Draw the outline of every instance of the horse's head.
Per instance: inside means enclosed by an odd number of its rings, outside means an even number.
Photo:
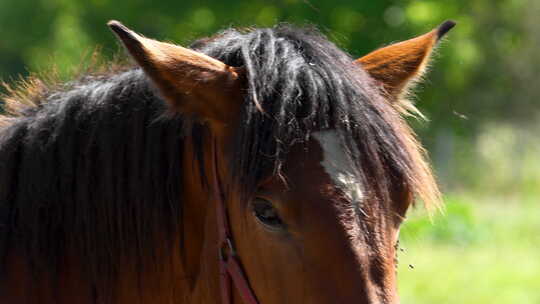
[[[197,265],[184,270],[194,277],[194,293],[211,290],[218,296],[218,229],[219,221],[214,212],[219,194],[224,194],[232,241],[248,281],[260,303],[397,303],[396,282],[396,245],[400,225],[409,206],[416,197],[429,204],[438,201],[438,192],[422,152],[400,113],[413,107],[401,98],[409,86],[421,77],[436,42],[454,25],[450,21],[422,36],[383,48],[354,61],[317,33],[282,27],[244,33],[230,31],[198,43],[194,50],[141,37],[118,23],[110,24],[130,53],[156,86],[173,111],[193,116],[206,124],[208,137],[203,140],[202,162],[187,165],[185,175],[194,190],[186,190],[193,200],[209,207],[192,216],[203,218],[204,227],[196,237],[186,236],[186,248]],[[196,157],[196,150],[185,158],[186,165]],[[231,255],[230,248],[222,248],[222,254]],[[195,240],[204,232],[204,242]],[[243,302],[237,294],[235,303]]]

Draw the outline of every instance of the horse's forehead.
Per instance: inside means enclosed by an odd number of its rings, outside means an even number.
[[[334,185],[343,192],[343,193],[351,203],[357,203],[361,201],[363,197],[363,194],[359,177],[356,173],[355,166],[351,157],[341,143],[338,132],[334,130],[326,130],[312,133],[312,137],[317,141],[322,151],[323,155],[321,163],[322,167],[331,180]]]

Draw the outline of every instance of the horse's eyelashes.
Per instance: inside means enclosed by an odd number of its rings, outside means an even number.
[[[273,231],[283,230],[286,227],[278,212],[274,207],[271,202],[263,198],[255,198],[252,202],[252,211],[258,222],[260,222],[264,227]]]

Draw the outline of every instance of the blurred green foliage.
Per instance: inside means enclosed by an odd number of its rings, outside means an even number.
[[[402,241],[406,242],[411,238],[415,239],[419,238],[423,238],[435,243],[444,244],[465,245],[472,244],[484,235],[478,231],[482,227],[477,227],[478,223],[476,216],[473,212],[470,202],[466,202],[450,197],[446,197],[445,202],[445,212],[436,214],[435,218],[431,218],[423,216],[410,218],[407,223],[401,231],[401,237]],[[436,225],[432,224],[436,221]]]
[[[443,304],[466,303],[510,303],[533,304],[540,303],[540,277],[538,273],[540,266],[538,247],[540,243],[540,214],[537,203],[540,192],[538,188],[536,191],[503,196],[496,198],[490,195],[482,197],[475,193],[461,193],[447,197],[445,211],[430,218],[417,210],[411,213],[402,228],[400,240],[402,249],[399,254],[399,279],[402,303],[407,304],[421,304],[436,303]]]

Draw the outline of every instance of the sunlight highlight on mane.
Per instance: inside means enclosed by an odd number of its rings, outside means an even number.
[[[0,82],[0,86],[5,92],[0,95],[0,104],[3,111],[0,115],[0,128],[9,126],[15,117],[24,116],[26,111],[30,109],[36,108],[47,102],[47,96],[54,93],[60,93],[68,91],[78,84],[88,81],[88,78],[95,78],[104,77],[119,73],[134,68],[134,65],[123,57],[120,53],[115,54],[112,59],[108,60],[102,54],[100,48],[96,48],[94,51],[81,55],[80,65],[73,68],[62,77],[57,67],[53,65],[46,70],[38,73],[32,73],[26,77],[21,76],[10,83],[3,81]],[[69,78],[70,82],[64,82],[62,78]]]
[[[27,78],[20,79],[15,85],[11,85],[5,82],[1,84],[6,92],[0,98],[3,102],[3,107],[4,113],[0,117],[0,127],[9,125],[12,118],[23,115],[24,110],[29,108],[38,107],[43,100],[43,97],[48,90],[48,86],[36,76],[30,76]]]

